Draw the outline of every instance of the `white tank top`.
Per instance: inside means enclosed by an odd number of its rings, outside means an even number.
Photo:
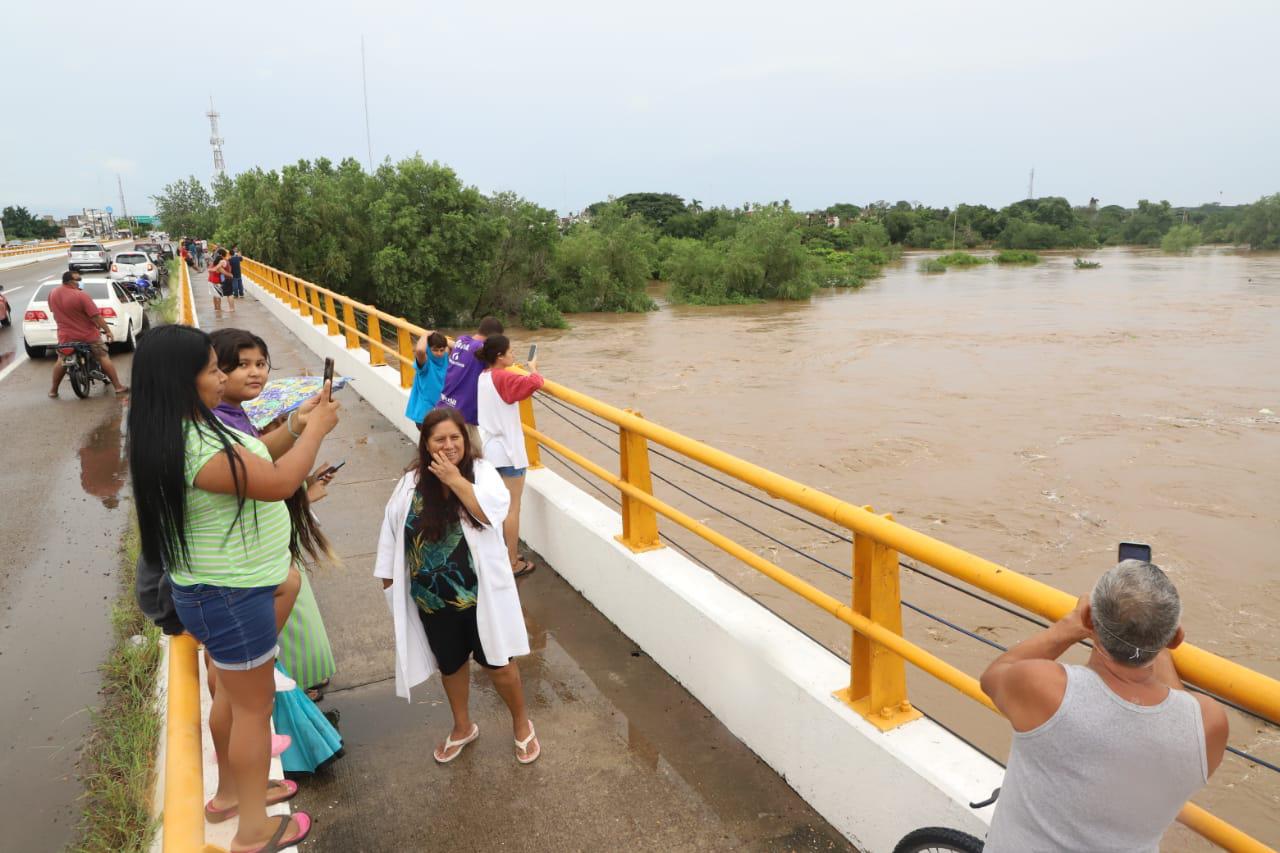
[[[1015,732],[1010,758],[983,853],[1035,853],[1039,851],[1078,851],[1082,853],[1157,853],[1162,836],[1189,797],[1208,780],[1204,726],[1198,701],[1184,690],[1171,690],[1165,700],[1155,706],[1141,706],[1125,701],[1110,690],[1100,676],[1089,667],[1066,665],[1067,685],[1060,707],[1049,720],[1029,732]]]
[[[483,457],[496,467],[526,468],[528,463],[518,405],[505,402],[498,393],[494,384],[491,371],[486,371],[479,376],[477,383],[477,424],[481,438]]]

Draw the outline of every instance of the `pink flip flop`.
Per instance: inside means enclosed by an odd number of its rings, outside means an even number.
[[[291,780],[273,780],[268,781],[268,794],[265,805],[269,806],[284,802],[294,797],[299,789],[297,783]],[[238,806],[232,806],[225,809],[213,809],[213,803],[211,799],[206,805],[205,810],[206,820],[211,823],[221,823],[238,815]],[[279,790],[283,789],[284,793],[274,795],[269,792],[273,789]]]
[[[284,753],[291,745],[292,741],[290,735],[273,734],[271,742],[271,757],[277,757]]]

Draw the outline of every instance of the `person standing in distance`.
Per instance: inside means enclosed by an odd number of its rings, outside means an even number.
[[[63,273],[61,286],[53,289],[48,298],[48,305],[57,325],[58,343],[63,344],[82,340],[90,345],[92,352],[110,381],[116,394],[124,394],[130,389],[120,382],[117,371],[109,356],[107,346],[101,340],[104,335],[107,342],[113,341],[113,334],[92,298],[81,289],[81,273],[69,270]],[[49,397],[58,398],[60,384],[67,371],[60,358],[55,360]]]
[[[1104,574],[1071,614],[997,658],[981,677],[981,687],[1010,722],[1015,732],[1007,769],[985,846],[986,853],[1021,853],[1025,851],[1158,851],[1162,836],[1189,797],[1206,783],[1223,758],[1229,726],[1223,707],[1206,696],[1185,691],[1169,651],[1182,643],[1181,603],[1174,585],[1160,568],[1146,561],[1125,560]],[[1056,659],[1077,642],[1087,639],[1094,644],[1086,666],[1060,665]]]
[[[244,295],[243,280],[241,270],[242,257],[237,246],[232,246],[230,256],[227,260],[231,276],[231,292],[230,294],[233,299],[243,299]]]
[[[481,320],[476,335],[461,335],[456,338],[449,356],[449,362],[438,406],[449,406],[461,411],[471,439],[471,445],[479,454],[481,443],[478,428],[477,385],[479,377],[485,366],[474,357],[488,336],[504,333],[504,326],[496,317],[486,316]]]

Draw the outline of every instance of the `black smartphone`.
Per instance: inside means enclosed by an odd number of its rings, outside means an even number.
[[[324,365],[322,383],[322,388],[324,383],[332,383],[334,372],[334,360],[331,358],[325,358]],[[330,400],[331,398],[331,387],[330,389]]]
[[[1150,545],[1142,543],[1126,542],[1120,542],[1118,549],[1118,562],[1122,562],[1130,559],[1146,562],[1151,562],[1152,554],[1152,550]]]
[[[346,464],[346,460],[343,460],[338,463],[330,466],[316,476],[319,477],[317,478],[330,476],[334,474],[342,467]]]
[[[530,346],[527,362],[532,362],[536,358],[537,350],[537,344],[535,343]]]

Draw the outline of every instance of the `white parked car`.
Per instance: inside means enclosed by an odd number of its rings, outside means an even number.
[[[155,263],[149,254],[141,250],[117,253],[112,260],[109,272],[109,278],[113,280],[135,280],[144,276],[153,282],[157,281],[159,276]]]
[[[141,303],[136,301],[116,282],[103,278],[86,278],[81,281],[84,290],[97,305],[112,333],[117,346],[131,352],[138,336],[149,329],[149,320]],[[27,306],[23,322],[23,338],[27,355],[34,359],[44,357],[47,348],[57,345],[57,325],[48,303],[49,294],[62,285],[58,283],[47,283],[40,286]]]
[[[87,267],[92,267],[107,271],[110,266],[110,256],[103,244],[94,242],[78,242],[71,245],[68,251],[68,266],[71,271],[81,270]]]

